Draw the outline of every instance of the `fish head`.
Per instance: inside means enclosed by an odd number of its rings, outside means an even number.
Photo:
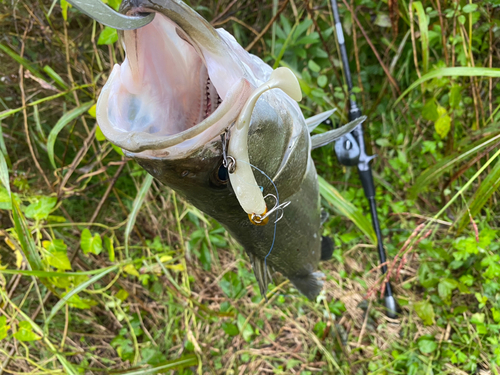
[[[124,63],[115,65],[97,103],[97,119],[103,133],[112,143],[137,156],[181,158],[194,152],[208,143],[233,123],[251,92],[260,82],[254,77],[262,72],[252,71],[252,61],[244,62],[241,57],[244,51],[228,33],[216,31],[208,22],[181,1],[169,0],[124,0],[120,11],[126,14],[156,12],[155,18],[151,23],[139,29],[120,32],[126,55]]]
[[[222,145],[220,136],[235,123],[245,104],[255,90],[270,79],[273,70],[261,60],[245,51],[228,32],[220,29],[216,30],[202,17],[180,0],[123,0],[120,12],[129,15],[152,12],[156,13],[152,22],[142,28],[119,32],[127,56],[121,65],[115,65],[99,97],[97,105],[97,120],[104,135],[114,144],[120,147],[157,179],[181,193],[208,214],[220,221],[218,214],[223,203],[226,212],[232,209],[244,220],[248,221],[247,215],[240,209],[234,195],[230,199],[231,188],[227,181],[227,173],[222,166]],[[300,154],[300,163],[296,163],[291,151],[295,148],[308,149],[308,136],[303,125],[303,117],[296,102],[280,90],[273,90],[258,100],[254,110],[248,140],[250,160],[254,165],[263,166],[268,175],[286,181],[298,181],[281,188],[280,193],[285,197],[298,189],[307,164],[307,152]],[[256,182],[266,191],[272,188],[271,181],[259,174]],[[212,203],[198,202],[199,198]],[[290,158],[295,163],[286,163]]]

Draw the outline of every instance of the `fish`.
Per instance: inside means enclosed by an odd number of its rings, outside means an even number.
[[[302,97],[296,76],[287,68],[273,69],[258,57],[245,51],[231,34],[223,29],[215,29],[202,17],[180,0],[123,0],[119,13],[127,15],[154,13],[154,20],[139,29],[121,31],[120,36],[127,56],[121,65],[116,64],[99,96],[96,111],[98,124],[105,137],[132,158],[157,180],[180,194],[190,203],[222,224],[243,247],[251,262],[261,293],[265,297],[271,277],[271,270],[280,272],[307,298],[314,300],[323,287],[325,276],[318,269],[319,261],[332,258],[333,240],[322,236],[322,212],[316,171],[310,150],[330,143],[358,126],[364,118],[324,133],[311,136],[309,132],[334,112],[329,111],[306,120],[297,102]]]

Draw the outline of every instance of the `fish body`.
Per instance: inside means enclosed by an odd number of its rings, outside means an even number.
[[[224,151],[228,148],[221,138],[224,133],[230,144],[238,117],[251,93],[270,79],[273,70],[259,58],[246,52],[229,33],[221,29],[216,30],[205,20],[180,0],[123,0],[121,12],[129,15],[139,12],[156,12],[155,19],[148,25],[135,31],[124,31],[122,36],[127,56],[122,66],[116,65],[98,100],[97,119],[104,135],[113,143],[121,147],[154,177],[183,196],[192,204],[221,223],[244,248],[250,259],[262,293],[266,293],[269,266],[285,275],[307,298],[314,299],[322,288],[324,275],[317,271],[319,260],[331,256],[331,241],[322,241],[320,201],[316,170],[310,154],[312,143],[306,122],[296,102],[278,88],[264,92],[257,101],[252,113],[248,134],[248,155],[258,185],[267,197],[265,201],[268,208],[287,202],[288,206],[276,215],[270,215],[268,225],[254,225],[240,204],[230,181]],[[236,168],[244,162],[236,159]]]

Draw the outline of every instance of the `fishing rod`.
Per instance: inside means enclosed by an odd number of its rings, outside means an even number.
[[[336,141],[334,149],[340,164],[347,166],[353,166],[357,165],[360,179],[363,187],[364,193],[369,203],[372,220],[372,225],[376,235],[379,258],[383,275],[387,273],[386,257],[381,230],[376,208],[375,192],[375,188],[372,171],[369,163],[376,155],[368,156],[366,153],[363,133],[362,122],[350,133],[342,137]],[[337,39],[340,51],[344,73],[348,91],[348,97],[350,110],[348,115],[350,122],[362,116],[362,112],[356,103],[355,98],[352,92],[353,87],[343,32],[336,0],[331,0],[331,4],[333,12]],[[396,317],[397,309],[396,302],[392,292],[391,283],[387,281],[385,287],[385,303],[387,315],[392,318]]]

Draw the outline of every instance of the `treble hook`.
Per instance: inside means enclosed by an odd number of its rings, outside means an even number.
[[[287,201],[278,205],[278,201],[276,196],[272,194],[268,194],[263,198],[265,199],[269,197],[270,197],[274,198],[275,202],[275,206],[264,215],[252,214],[250,219],[254,221],[258,224],[262,223],[266,219],[274,212],[278,212],[279,216],[276,218],[275,223],[276,223],[282,219],[284,212],[284,208],[286,208],[291,202],[292,201]]]
[[[146,15],[134,16],[128,16],[117,12],[113,9],[105,4],[100,0],[66,0],[72,5],[83,13],[104,25],[121,30],[132,30],[140,28],[150,23],[154,19],[155,13],[150,13]]]

